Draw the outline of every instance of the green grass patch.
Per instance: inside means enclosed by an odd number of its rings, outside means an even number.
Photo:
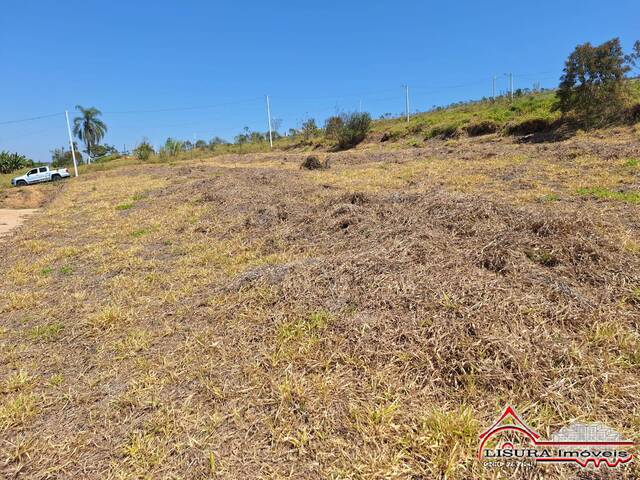
[[[119,211],[122,211],[127,210],[133,208],[134,204],[130,203],[124,203],[126,204],[121,204],[116,206],[115,209]]]
[[[629,158],[624,162],[625,167],[634,168],[638,167],[640,164],[640,160],[636,158]]]
[[[41,275],[46,276],[47,276],[52,273],[53,269],[52,267],[45,267],[40,271]]]
[[[617,191],[601,187],[587,187],[577,189],[577,194],[583,196],[588,196],[602,199],[618,201],[635,204],[640,203],[640,191]]]
[[[50,323],[52,324],[39,325],[29,330],[29,337],[34,340],[43,341],[49,341],[54,339],[58,337],[63,328],[60,323]]]
[[[513,125],[525,120],[536,119],[550,123],[558,118],[559,112],[553,112],[551,108],[555,101],[555,92],[532,93],[515,98],[512,103],[508,98],[500,98],[494,101],[486,100],[468,103],[414,115],[408,123],[404,118],[395,118],[375,121],[372,126],[372,132],[384,132],[390,140],[423,133],[427,139],[435,137],[444,138],[455,136],[462,131],[474,130],[474,126],[481,125],[491,125],[489,131],[482,131],[481,134],[494,132],[504,128],[509,124]]]
[[[540,198],[540,202],[545,203],[550,203],[555,202],[560,200],[560,198],[558,194],[554,193],[550,193],[550,194],[545,195]]]
[[[327,327],[331,317],[330,313],[322,310],[310,314],[308,317],[301,318],[291,322],[287,322],[281,325],[278,330],[278,337],[280,341],[286,342],[292,340],[297,340],[305,338],[315,337],[323,330]]]
[[[61,266],[59,270],[61,274],[65,275],[69,275],[73,273],[73,271],[72,267],[68,266]]]
[[[132,238],[138,238],[148,234],[151,233],[151,229],[147,228],[143,228],[135,231],[130,234]]]

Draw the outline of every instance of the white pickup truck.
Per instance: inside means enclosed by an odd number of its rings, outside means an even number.
[[[14,186],[24,186],[42,182],[55,181],[70,177],[70,174],[67,168],[52,170],[47,166],[30,169],[25,175],[12,178],[10,183]]]

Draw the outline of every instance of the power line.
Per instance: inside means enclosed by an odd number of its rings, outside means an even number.
[[[46,133],[60,129],[57,127],[50,127],[48,128],[21,134],[16,136],[8,137],[10,138],[0,137],[0,142],[5,142],[12,141],[44,133]]]
[[[230,106],[262,100],[262,96],[254,98],[231,102],[227,102],[218,104],[183,107],[176,107],[152,109],[133,110],[125,111],[106,111],[102,113],[106,114],[114,115],[117,114],[127,114],[150,113],[185,111],[217,108],[226,106]]]
[[[50,114],[40,116],[22,119],[5,121],[1,122],[0,121],[0,125],[3,125],[19,123],[49,118],[60,115],[64,115],[64,112],[60,112],[56,113]]]
[[[270,97],[282,100],[307,101],[316,100],[337,99],[353,97],[357,98],[375,94],[393,92],[397,91],[397,89],[384,89],[386,90],[381,90],[366,92],[356,93],[352,94],[334,95],[328,95],[309,97],[296,97],[273,95]]]

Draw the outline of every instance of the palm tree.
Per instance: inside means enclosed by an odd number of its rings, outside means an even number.
[[[82,114],[74,119],[74,127],[73,131],[75,136],[85,143],[88,159],[88,163],[91,163],[91,152],[100,142],[104,137],[107,130],[106,124],[98,118],[103,113],[95,107],[85,108],[77,104],[76,109]]]

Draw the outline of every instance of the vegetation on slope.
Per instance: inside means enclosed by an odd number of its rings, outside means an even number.
[[[623,198],[608,198],[595,189],[632,189],[637,182],[637,145],[628,136],[638,134],[621,129],[605,140],[583,135],[558,145],[515,144],[502,138],[433,142],[417,157],[412,150],[331,152],[331,169],[301,170],[302,154],[232,155],[192,163],[132,165],[97,173],[91,165],[79,179],[66,183],[51,205],[2,245],[5,273],[0,279],[0,444],[0,476],[95,478],[448,478],[495,478],[475,459],[479,432],[508,404],[516,405],[532,427],[546,435],[573,420],[602,422],[639,442],[636,405],[640,340],[636,320],[640,312],[640,205]],[[552,465],[534,473],[550,479],[574,479],[575,469]],[[615,472],[619,478],[638,478],[636,463]]]

